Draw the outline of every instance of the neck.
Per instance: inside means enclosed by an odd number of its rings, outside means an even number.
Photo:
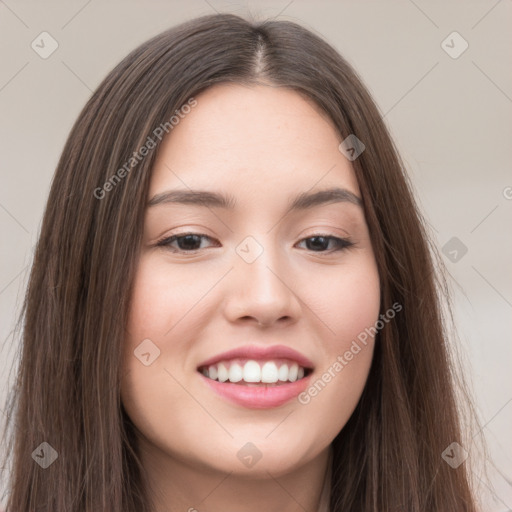
[[[270,512],[304,512],[304,510],[319,512],[328,511],[329,492],[322,494],[325,481],[330,484],[330,453],[328,448],[302,466],[293,468],[286,474],[277,476],[268,471],[252,476],[243,475],[236,472],[222,473],[206,466],[193,465],[188,461],[176,459],[146,441],[140,440],[139,449],[151,498],[155,506],[155,512],[172,512],[176,511],[199,512],[224,512],[228,510],[244,510],[244,512],[259,512],[263,510]]]

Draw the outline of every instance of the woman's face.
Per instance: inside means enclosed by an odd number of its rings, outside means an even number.
[[[348,421],[360,397],[371,365],[374,340],[364,332],[379,319],[379,278],[355,176],[349,160],[337,149],[341,141],[331,122],[299,94],[288,89],[262,86],[248,87],[224,84],[211,87],[196,98],[198,104],[174,127],[160,149],[151,180],[141,252],[135,279],[125,349],[122,400],[125,409],[141,434],[141,449],[157,457],[203,469],[242,474],[280,475],[299,467],[323,452]],[[315,193],[338,188],[338,193],[323,198]]]

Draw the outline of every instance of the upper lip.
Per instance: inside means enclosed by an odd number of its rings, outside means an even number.
[[[219,362],[237,358],[258,359],[290,359],[296,361],[301,367],[312,369],[314,364],[305,356],[294,349],[283,345],[264,346],[252,345],[246,345],[216,355],[202,362],[198,367],[199,368],[215,364]]]

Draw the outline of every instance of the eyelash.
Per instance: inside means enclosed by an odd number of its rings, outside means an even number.
[[[194,236],[211,240],[213,240],[212,238],[206,235],[197,233],[181,233],[167,237],[166,237],[158,241],[155,245],[159,247],[164,247],[174,253],[180,253],[192,255],[197,253],[202,249],[198,249],[189,251],[181,249],[174,249],[170,247],[170,244],[177,240],[190,236]],[[335,241],[337,247],[333,250],[321,251],[310,251],[316,253],[325,253],[329,254],[347,249],[355,245],[350,239],[337,237],[332,235],[319,233],[302,239],[301,242],[315,238],[323,238]]]

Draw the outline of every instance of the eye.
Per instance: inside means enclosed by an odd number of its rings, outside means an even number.
[[[195,233],[183,233],[185,234],[174,235],[165,238],[157,242],[156,246],[167,248],[173,252],[180,252],[190,254],[194,254],[200,250],[206,248],[200,243],[204,240],[214,240],[206,235]],[[341,238],[332,235],[322,234],[317,234],[302,240],[298,244],[306,243],[306,249],[315,252],[326,252],[330,253],[340,251],[354,245],[349,239]]]
[[[187,234],[173,235],[157,242],[157,246],[169,248],[172,252],[184,252],[192,254],[201,249],[201,240],[204,239],[212,240],[211,238],[205,235],[193,233],[185,233]],[[173,245],[176,242],[178,246],[177,250]]]
[[[300,243],[306,242],[306,248],[314,252],[334,252],[339,251],[345,249],[354,245],[349,239],[341,238],[335,236],[323,234],[316,234],[316,235],[303,239]],[[334,248],[327,250],[330,244],[331,241]]]

